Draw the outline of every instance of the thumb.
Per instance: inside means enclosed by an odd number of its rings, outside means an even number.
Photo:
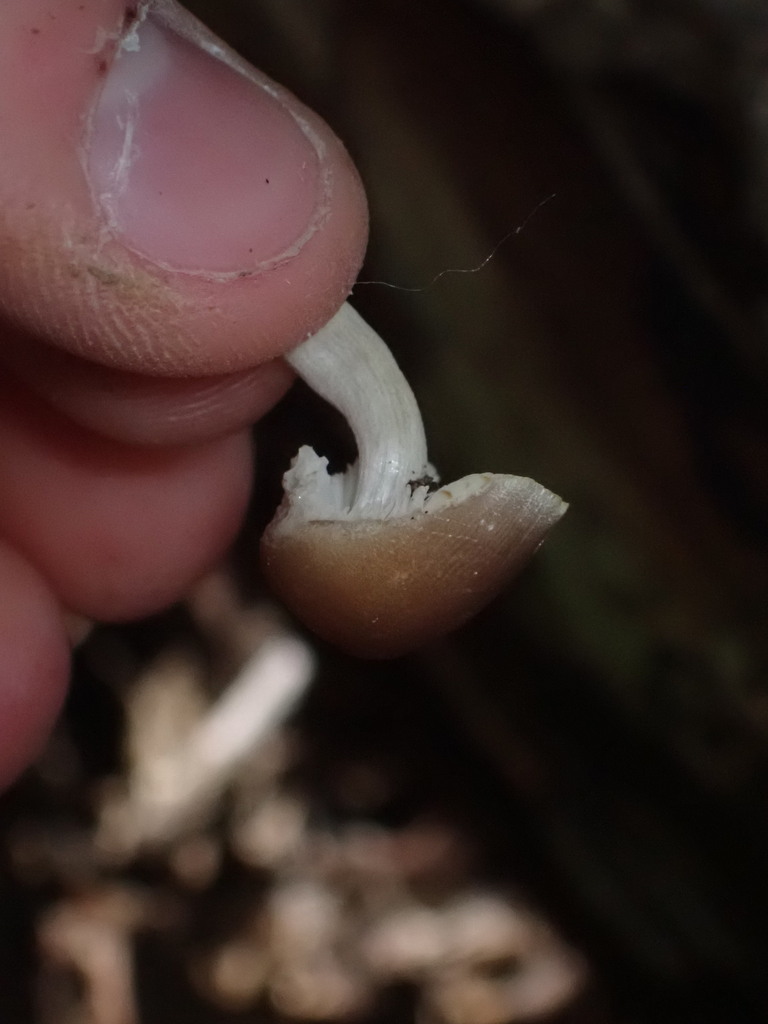
[[[342,146],[325,124],[291,95],[248,66],[173,0],[81,0],[25,0],[24,4],[0,4],[0,280],[0,313],[23,335],[36,337],[95,362],[134,373],[181,377],[230,373],[250,368],[291,348],[327,322],[347,296],[361,261],[366,235],[365,202],[359,180]]]

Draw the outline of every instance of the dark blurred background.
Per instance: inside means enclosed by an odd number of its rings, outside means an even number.
[[[768,9],[744,0],[200,0],[190,5],[235,47],[325,116],[350,149],[366,183],[371,205],[371,244],[362,282],[351,300],[389,342],[423,406],[432,457],[446,479],[485,469],[533,476],[571,502],[571,509],[520,581],[473,624],[436,647],[391,664],[366,666],[320,648],[318,678],[291,725],[298,750],[285,777],[315,825],[338,837],[361,820],[391,837],[442,827],[454,852],[404,887],[431,908],[455,890],[516,894],[583,963],[581,981],[540,1019],[611,1024],[755,1022],[768,1020],[768,601],[768,365],[765,258],[768,235]],[[135,948],[139,1024],[199,1024],[306,1019],[485,1024],[534,1018],[509,1011],[446,1010],[417,972],[325,1017],[258,991],[233,1007],[188,981],[215,938],[234,929],[231,904],[264,900],[270,872],[247,872],[222,837],[220,809],[205,826],[219,860],[206,884],[185,891],[163,857],[144,855],[80,876],[58,865],[21,873],[13,842],[5,876],[4,1021],[65,1021],[112,1024],[110,1017],[74,1015],[79,984],[57,981],[39,928],[51,908],[106,884],[136,887],[183,908],[185,925],[153,924]],[[135,672],[197,626],[183,608],[150,623],[97,638],[84,648],[63,738],[71,774],[56,787],[42,768],[5,800],[10,836],[62,830],[87,846],[96,791],[122,770],[123,697]],[[259,429],[266,494],[274,494],[299,422],[324,415],[299,391]],[[232,570],[240,578],[264,511],[256,507]]]

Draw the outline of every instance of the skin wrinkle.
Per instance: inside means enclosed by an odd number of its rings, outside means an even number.
[[[132,351],[137,359],[142,355],[151,354],[155,355],[154,370],[167,370],[170,376],[175,376],[175,366],[172,352],[157,344],[157,334],[150,325],[141,320],[134,318],[131,312],[118,308],[113,319],[115,330],[111,333],[115,344],[120,344],[124,350]],[[131,338],[130,346],[125,345],[125,338]]]
[[[165,418],[167,422],[178,423],[197,418],[208,410],[215,407],[218,403],[218,397],[224,392],[231,400],[237,392],[248,391],[253,387],[253,375],[248,375],[241,381],[233,385],[225,379],[210,387],[197,393],[194,397],[175,405],[173,413],[168,413]]]
[[[162,282],[139,267],[128,265],[120,266],[115,258],[108,263],[95,264],[88,250],[77,253],[75,266],[87,276],[81,297],[85,307],[68,327],[77,328],[95,359],[106,341],[123,352],[132,353],[137,361],[149,356],[154,371],[164,375],[175,375],[177,358],[175,352],[167,348],[158,337],[156,323],[161,322],[170,328],[173,323],[167,301],[178,310],[183,304],[181,296],[173,292]],[[104,314],[105,300],[104,292],[107,288],[111,292],[107,315]],[[119,297],[118,303],[112,299],[116,292]],[[92,327],[83,329],[84,324]]]
[[[52,331],[79,337],[81,355],[97,357],[105,341],[124,351],[133,352],[137,361],[149,353],[158,371],[175,374],[175,356],[158,342],[155,324],[162,319],[170,320],[166,303],[148,300],[158,297],[175,300],[171,305],[180,306],[183,300],[147,272],[134,266],[96,265],[104,277],[95,276],[92,252],[61,225],[62,249],[70,256],[67,262],[57,258],[55,250],[46,245],[20,245],[6,242],[0,261],[18,259],[24,270],[24,278],[31,284],[20,293],[20,319],[38,335],[47,337]],[[51,324],[48,296],[70,292],[72,277],[82,280],[84,286],[77,291],[78,305],[52,304],[57,311],[58,323]],[[110,303],[109,314],[104,314],[104,291],[107,287],[125,297],[121,303]],[[4,239],[14,239],[13,231],[3,230]]]

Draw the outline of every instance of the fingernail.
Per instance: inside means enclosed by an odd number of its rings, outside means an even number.
[[[322,144],[303,120],[293,113],[271,84],[245,72],[211,36],[209,45],[198,45],[201,29],[182,34],[170,26],[165,4],[141,7],[138,17],[123,33],[90,117],[85,164],[93,196],[109,235],[148,260],[170,269],[212,275],[243,275],[271,269],[297,254],[327,216],[329,180],[324,169]],[[174,5],[172,22],[186,16]]]

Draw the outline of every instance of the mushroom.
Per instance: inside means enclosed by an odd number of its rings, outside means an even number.
[[[329,475],[327,459],[302,446],[283,479],[284,499],[262,538],[260,554],[264,576],[275,593],[302,622],[322,638],[356,657],[396,657],[439,637],[467,621],[491,599],[526,562],[567,507],[562,500],[531,479],[487,473],[474,474],[439,488],[428,460],[422,420],[414,395],[385,343],[350,305],[345,303],[329,323],[285,357],[311,388],[345,415],[356,439],[359,459],[344,472]]]

